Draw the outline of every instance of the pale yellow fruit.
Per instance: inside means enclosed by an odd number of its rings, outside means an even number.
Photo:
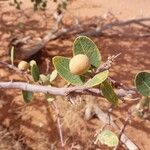
[[[81,75],[87,72],[91,65],[90,66],[90,61],[88,57],[86,55],[82,54],[77,54],[79,55],[76,55],[70,60],[69,67],[71,73],[75,75]]]
[[[29,69],[29,65],[28,62],[24,61],[20,61],[18,65],[18,69],[22,71],[27,71],[25,70]]]

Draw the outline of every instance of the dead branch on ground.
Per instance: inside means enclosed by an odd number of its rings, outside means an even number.
[[[145,22],[150,22],[150,18],[143,18],[139,19],[133,19],[125,21],[118,21],[118,20],[113,22],[98,26],[97,26],[93,28],[88,30],[88,32],[84,30],[85,27],[86,26],[78,23],[80,21],[76,21],[76,23],[70,27],[66,27],[63,25],[60,29],[59,24],[61,21],[61,19],[54,24],[54,28],[49,32],[39,41],[31,46],[32,45],[26,45],[24,48],[22,45],[21,49],[21,53],[23,53],[23,59],[25,59],[29,58],[36,53],[46,46],[47,43],[53,40],[55,40],[66,35],[74,34],[78,34],[90,36],[98,36],[103,35],[104,31],[108,30],[112,29],[111,30],[115,27],[122,27],[127,26],[133,24],[139,25],[140,26],[145,27],[149,29],[150,27],[149,25],[145,24]],[[141,37],[149,37],[150,35],[150,33],[145,33],[147,34],[139,34],[136,36]],[[22,40],[18,38],[17,43],[21,41],[22,43]],[[27,38],[23,38],[24,41],[24,39],[28,39],[28,36]],[[16,44],[16,41],[15,42]]]

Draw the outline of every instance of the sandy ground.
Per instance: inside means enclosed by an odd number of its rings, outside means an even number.
[[[30,104],[25,107],[19,90],[12,90],[0,90],[0,116],[1,126],[0,131],[5,129],[7,132],[0,132],[1,135],[5,135],[9,132],[9,136],[0,139],[0,149],[13,149],[13,148],[22,150],[26,149],[41,150],[46,150],[56,146],[56,149],[61,149],[55,119],[53,122],[50,116],[53,112],[52,108],[46,105],[44,101],[44,96],[40,94],[35,95],[35,100]],[[111,76],[127,85],[133,86],[134,77],[137,72],[150,69],[150,37],[140,38],[127,37],[109,36],[99,36],[97,37],[91,37],[98,46],[103,56],[103,61],[107,60],[107,57],[113,54],[121,53],[120,57],[117,59],[115,64],[111,70]],[[24,11],[19,11],[9,6],[7,2],[1,1],[0,2],[0,59],[5,60],[9,42],[12,37],[18,35],[24,36],[25,35],[31,35],[37,37],[43,37],[53,24],[51,12],[55,9],[55,4],[50,3],[45,13],[39,12],[34,13],[31,8],[30,3],[26,2],[23,8]],[[68,24],[74,18],[78,18],[82,21],[87,21],[92,23],[93,18],[100,17],[107,18],[108,12],[111,12],[114,16],[120,20],[124,20],[150,17],[150,1],[148,0],[94,0],[75,0],[68,6],[68,10],[65,14],[64,18]],[[70,149],[73,144],[80,149],[92,149],[93,135],[103,124],[97,119],[93,119],[88,122],[83,119],[82,109],[84,108],[85,103],[80,103],[76,106],[73,106],[68,102],[58,96],[57,101],[60,100],[59,105],[62,117],[64,130],[64,134],[66,142],[66,149]],[[45,49],[35,57],[40,65],[41,71],[45,73],[45,58],[51,58],[56,55],[71,56],[72,54],[72,41],[74,40],[74,36],[70,36],[70,37],[49,42]],[[138,145],[141,150],[149,150],[149,142],[150,122],[147,120],[145,121],[141,119],[135,118],[131,125],[130,124],[126,130],[127,135]],[[17,80],[23,80],[20,76],[9,70],[1,67],[0,70],[0,80],[6,81],[14,79]],[[129,107],[134,104],[124,104],[118,108],[115,112],[119,119],[123,123]],[[101,108],[105,110],[110,106],[104,101],[95,98]],[[135,30],[123,28],[125,29],[121,29],[124,33],[128,32],[132,32]]]

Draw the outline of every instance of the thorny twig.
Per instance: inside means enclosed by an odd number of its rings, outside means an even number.
[[[79,95],[83,94],[92,95],[100,97],[102,96],[102,93],[100,89],[98,88],[92,88],[90,87],[85,90],[84,87],[80,86],[72,87],[52,87],[39,85],[31,84],[24,82],[0,82],[0,88],[7,89],[18,89],[27,91],[44,93],[49,94],[55,95],[66,96],[66,92],[68,94],[77,94],[75,95],[81,94]],[[129,92],[131,91],[128,91],[124,90],[124,91],[120,93],[120,92],[121,91],[116,89],[116,94],[121,98],[126,96],[131,93]]]
[[[118,53],[120,54],[110,56],[109,58],[108,56],[108,60],[97,69],[95,73],[97,74],[98,73],[102,72],[106,70],[109,70],[111,68],[112,64],[115,60],[121,53]]]
[[[119,82],[115,80],[111,77],[108,77],[109,81],[112,83],[115,88],[122,88],[126,90],[129,90],[136,91],[136,88],[131,88],[130,86],[130,88],[126,86],[122,83]]]
[[[120,143],[122,134],[124,133],[125,129],[129,123],[131,119],[132,115],[130,111],[126,119],[125,118],[125,122],[123,126],[121,127],[118,139],[119,139],[119,143],[118,144],[114,149],[115,150],[119,150]]]
[[[0,64],[6,66],[6,67],[15,71],[24,77],[25,77],[25,78],[28,82],[31,78],[31,77],[26,71],[22,71],[20,70],[15,66],[11,64],[9,64],[6,62],[0,61]]]
[[[88,94],[98,96],[102,96],[102,92],[97,88],[93,88],[84,86],[66,87],[60,88],[54,87],[50,87],[39,85],[34,85],[22,82],[0,82],[0,88],[5,88],[20,89],[35,92],[40,92],[47,93],[55,95],[59,95],[66,96],[70,94],[72,95],[75,94]],[[0,65],[1,64],[9,68],[14,70],[22,75],[26,75],[29,80],[31,77],[31,75],[30,75],[26,72],[21,71],[16,67],[5,62],[0,61]],[[116,90],[117,95],[121,98],[122,98],[128,95],[129,94],[133,94],[136,92],[132,90],[117,89],[119,90]],[[110,64],[112,61],[112,57],[113,59],[113,60],[121,54],[117,54],[119,55],[113,55],[109,60],[104,63],[105,65],[104,66],[102,65],[99,70],[103,70],[107,68],[107,66],[106,64]]]
[[[66,93],[71,94],[69,93],[82,94],[92,94],[98,96],[102,96],[102,94],[100,90],[96,88],[88,88],[83,86],[69,87],[65,87],[61,88],[44,86],[38,85],[34,85],[22,82],[0,82],[0,88],[11,89],[20,89],[28,91],[37,92],[49,93],[49,94],[66,96]],[[100,119],[106,123],[110,123],[113,127],[118,128],[118,127],[113,121],[111,117],[108,118],[108,114],[107,117],[104,112],[103,112],[97,107],[95,107],[94,110],[95,113],[98,117]],[[137,146],[124,134],[123,133],[125,127],[121,129],[121,134],[120,139],[130,150],[130,145],[133,149],[134,150],[138,150]],[[64,142],[61,128],[59,116],[57,117],[57,121],[62,147],[64,147]],[[8,67],[9,68],[21,73],[18,69],[17,67],[10,65],[4,62],[0,62],[2,64]],[[111,65],[113,59],[108,59],[108,64],[107,62],[105,63],[109,65],[104,65],[105,70],[109,69],[109,68]],[[128,94],[128,90],[124,90],[120,95],[119,90],[117,94],[118,95],[121,97],[123,97],[127,95]],[[55,107],[57,109],[58,115],[59,115],[59,109],[58,111],[56,104]],[[102,66],[101,68],[97,71],[101,71],[102,70]],[[113,58],[116,58],[116,56],[113,56]],[[136,91],[131,91],[134,92]]]
[[[18,69],[18,68],[11,64],[6,63],[8,62],[0,61],[0,64],[5,66],[8,67],[8,68],[13,70],[21,74],[24,73]]]
[[[57,114],[57,122],[59,133],[61,144],[63,148],[65,145],[63,137],[63,135],[61,126],[62,126],[60,122],[60,113],[58,108],[57,103],[56,104],[53,100],[53,103],[55,110]]]

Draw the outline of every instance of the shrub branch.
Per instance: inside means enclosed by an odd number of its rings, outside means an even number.
[[[76,94],[76,95],[80,94],[84,94],[98,96],[103,96],[101,90],[97,88],[86,87],[82,86],[68,87],[52,87],[39,85],[26,83],[27,82],[16,82],[10,81],[12,82],[0,82],[0,88],[5,89],[17,89],[33,92],[39,92],[46,93],[54,95],[66,96],[70,94]],[[122,98],[128,95],[128,94],[132,94],[131,93],[130,89],[129,91],[125,90],[116,89],[116,94],[121,98],[122,96]],[[133,91],[132,91],[133,94],[135,92]]]

